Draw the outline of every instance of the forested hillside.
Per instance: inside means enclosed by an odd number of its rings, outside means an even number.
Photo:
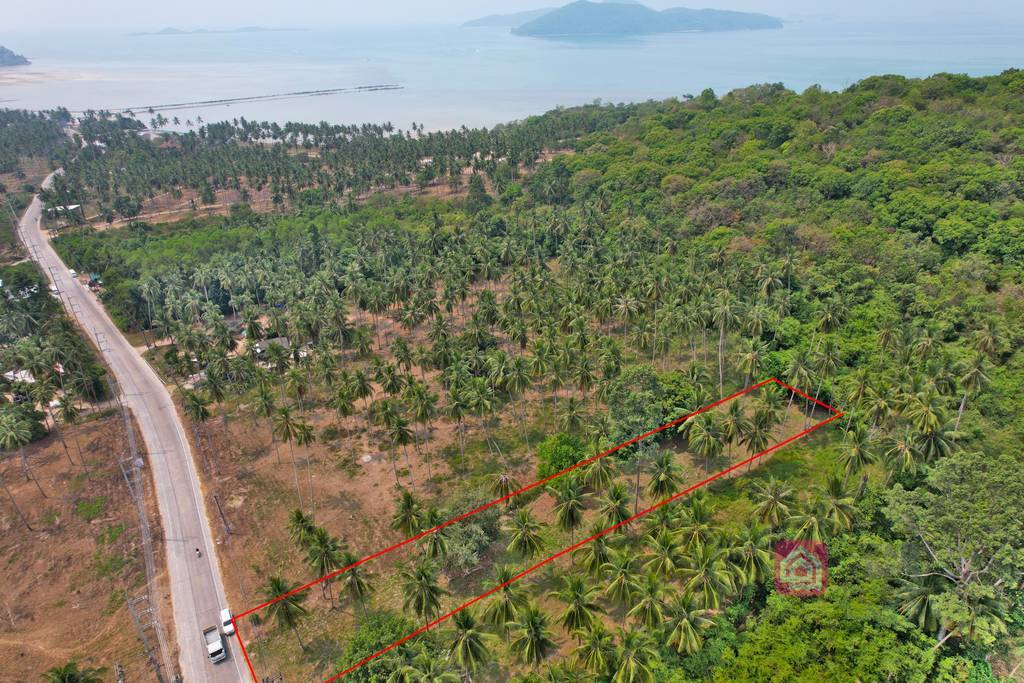
[[[488,499],[766,377],[775,375],[846,411],[841,421],[759,466],[573,554],[553,571],[516,584],[353,675],[357,681],[465,675],[479,680],[750,681],[992,681],[1019,671],[1024,620],[1024,521],[1015,502],[1024,499],[1024,355],[1024,71],[991,76],[873,77],[839,93],[765,85],[685,100],[556,112],[534,120],[531,138],[514,145],[493,132],[463,147],[467,134],[374,142],[365,148],[386,176],[414,173],[421,154],[449,155],[476,167],[467,200],[457,202],[378,196],[356,206],[345,195],[374,185],[334,149],[357,149],[363,135],[301,138],[321,162],[296,166],[287,150],[195,143],[195,155],[115,148],[71,166],[73,192],[146,193],[145,183],[226,183],[255,173],[240,160],[256,154],[264,182],[318,190],[288,215],[257,215],[241,204],[227,217],[104,231],[76,228],[55,240],[70,266],[104,276],[106,302],[122,325],[160,343],[153,357],[176,382],[208,466],[213,491],[245,486],[250,504],[229,512],[267,536],[238,538],[258,549],[238,569],[253,605]],[[808,403],[792,394],[767,392],[745,408],[705,414],[674,431],[495,514],[471,531],[433,532],[393,564],[345,574],[321,589],[283,599],[260,625],[245,624],[260,672],[326,677],[574,540],[786,436],[816,416]],[[772,584],[771,545],[784,538],[824,541],[830,551],[830,586],[820,599],[780,595]],[[505,155],[532,155],[574,137],[572,150],[494,188]],[[128,164],[117,191],[98,181],[109,163]],[[377,451],[388,454],[387,479],[370,481]],[[226,447],[243,432],[261,444],[237,453]],[[269,473],[284,454],[291,462],[274,481]],[[222,128],[232,140],[246,127]]]

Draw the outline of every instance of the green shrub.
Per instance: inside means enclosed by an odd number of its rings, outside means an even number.
[[[549,437],[538,446],[538,459],[537,472],[539,477],[544,478],[573,465],[585,457],[583,445],[578,438],[562,432],[559,432]]]
[[[84,520],[88,522],[98,518],[102,515],[107,501],[106,496],[99,496],[93,499],[86,499],[77,501],[75,509],[77,514]]]

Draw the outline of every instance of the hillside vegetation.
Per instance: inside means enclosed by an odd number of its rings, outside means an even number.
[[[289,589],[534,479],[768,376],[776,376],[844,410],[844,418],[755,467],[666,509],[493,596],[354,674],[355,680],[412,679],[663,681],[996,681],[1020,662],[1024,615],[1024,524],[1013,501],[1024,499],[1024,354],[1024,73],[1013,70],[994,76],[873,77],[837,93],[763,85],[690,99],[553,112],[526,125],[571,151],[492,189],[502,154],[492,146],[474,167],[467,200],[456,202],[378,196],[351,204],[317,160],[266,166],[265,181],[295,187],[298,172],[315,189],[287,215],[258,215],[240,204],[226,217],[104,231],[71,228],[55,241],[71,268],[103,275],[106,303],[121,324],[159,342],[153,358],[176,381],[202,457],[214,491],[244,487],[246,498],[226,511],[238,528],[260,528],[234,578],[251,604],[279,597],[274,609],[243,625],[261,674],[325,678],[549,554],[822,417],[794,394],[767,390],[740,408],[711,412],[522,500],[469,527],[430,533],[407,552],[304,593],[283,598]],[[166,156],[145,146],[120,183],[142,193],[145,181],[211,183],[241,176],[235,142],[214,146],[197,138],[195,155]],[[773,585],[772,546],[787,537],[824,542],[829,548],[830,586],[819,599],[781,595]],[[106,156],[133,162],[113,146],[70,173],[69,183],[98,191]],[[308,150],[329,159],[336,138],[308,139]],[[367,149],[404,149],[418,142],[378,137]],[[252,152],[254,158],[286,159],[283,150]],[[210,446],[244,439],[245,449]],[[254,341],[278,339],[260,352]]]
[[[30,64],[30,61],[22,55],[18,54],[3,46],[0,46],[0,67],[26,65]]]
[[[653,34],[670,32],[743,30],[781,28],[783,22],[769,15],[710,9],[692,9],[680,7],[657,11],[638,3],[592,2],[588,0],[578,0],[511,28],[513,34],[524,36],[542,37],[571,36],[611,36]]]

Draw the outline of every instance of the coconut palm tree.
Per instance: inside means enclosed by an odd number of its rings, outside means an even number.
[[[521,485],[511,472],[507,471],[503,471],[495,474],[491,479],[490,492],[497,498],[507,498],[513,493],[521,489]],[[507,501],[507,505],[511,506],[515,502],[511,499]]]
[[[943,624],[938,597],[949,590],[948,581],[943,577],[930,576],[916,579],[905,579],[895,594],[898,601],[898,611],[925,632],[931,634],[936,633]]]
[[[407,386],[405,395],[409,405],[413,422],[417,425],[426,425],[428,428],[427,439],[430,434],[429,430],[432,429],[432,420],[437,411],[437,394],[431,392],[425,383],[418,381],[411,381]],[[433,479],[431,458],[425,453],[424,457],[428,467],[428,479]],[[414,430],[414,438],[419,449],[419,437]]]
[[[712,312],[712,320],[719,329],[718,358],[720,398],[724,397],[724,360],[726,345],[726,332],[738,321],[737,306],[730,291],[723,289],[717,292]]]
[[[564,431],[573,434],[579,431],[584,423],[584,418],[583,405],[581,400],[575,397],[569,397],[565,402],[562,408],[562,413],[559,420],[559,426]]]
[[[315,432],[309,423],[301,422],[296,425],[295,444],[301,447],[308,447],[314,444],[316,440]],[[314,514],[316,510],[316,504],[315,491],[312,478],[312,470],[309,459],[309,451],[307,450],[305,456],[305,466],[310,494],[309,498]]]
[[[343,383],[336,387],[334,393],[329,402],[330,407],[334,410],[340,426],[340,421],[354,414],[355,406],[355,399],[350,384]]]
[[[506,625],[514,620],[518,614],[529,602],[528,596],[520,584],[513,581],[517,573],[512,568],[506,565],[497,565],[493,581],[485,582],[484,586],[489,590],[497,588],[494,595],[487,604],[483,613],[483,619],[486,623],[504,629]]]
[[[906,429],[898,434],[889,437],[886,441],[886,448],[884,455],[889,478],[894,475],[908,473],[912,475],[916,474],[920,468],[921,453],[918,448],[916,435],[910,428]]]
[[[576,634],[578,644],[573,652],[571,662],[574,668],[581,667],[592,674],[599,676],[607,675],[611,670],[615,660],[615,646],[613,634],[609,632],[603,622],[596,619],[589,628]]]
[[[367,575],[363,571],[362,566],[352,566],[359,560],[354,554],[347,550],[342,550],[338,563],[340,567],[350,567],[336,578],[341,584],[343,591],[358,601],[362,610],[364,617],[366,616],[366,600],[372,591]]]
[[[42,674],[43,680],[49,683],[102,683],[106,669],[89,667],[79,668],[78,663],[73,660],[61,666],[53,667]]]
[[[290,512],[288,524],[289,532],[292,538],[300,547],[304,548],[308,547],[311,539],[317,528],[312,518],[304,513],[301,509],[296,508]]]
[[[679,466],[675,462],[674,454],[670,451],[663,450],[656,456],[652,467],[651,478],[645,488],[645,492],[649,499],[656,501],[661,501],[673,495],[679,490],[682,479]]]
[[[1,412],[0,417],[0,449],[11,451],[17,449],[26,481],[32,481],[43,498],[47,497],[37,480],[32,476],[27,455],[24,447],[32,440],[32,433],[28,422],[13,412]]]
[[[629,507],[630,497],[625,484],[621,482],[613,482],[604,495],[598,499],[599,506],[598,510],[605,528],[620,524],[630,517],[630,511]],[[625,530],[623,525],[619,530]]]
[[[664,621],[664,588],[663,581],[660,575],[653,573],[646,573],[636,584],[636,589],[633,599],[635,603],[626,615],[636,620],[638,624],[650,630],[660,627]]]
[[[556,649],[557,644],[554,640],[554,635],[549,627],[549,618],[534,603],[528,603],[520,609],[515,619],[506,625],[510,633],[509,649],[523,661],[535,667]]]
[[[272,390],[264,382],[260,382],[257,386],[253,401],[253,409],[256,415],[267,420],[271,437],[271,446],[275,453],[278,464],[281,464],[280,454],[277,444],[274,426],[274,417],[277,411],[276,398]]]
[[[541,531],[544,525],[533,518],[532,514],[526,509],[518,509],[511,521],[510,539],[507,549],[512,552],[516,552],[528,560],[537,555],[545,547]]]
[[[438,529],[424,537],[422,541],[426,556],[431,559],[438,560],[443,559],[448,554],[448,548],[447,533],[445,529]],[[444,523],[445,519],[436,507],[431,506],[426,512],[423,517],[422,525],[423,529],[432,529]]]
[[[452,618],[453,632],[451,636],[449,650],[451,658],[463,673],[463,678],[468,681],[480,667],[491,659],[491,654],[488,643],[494,636],[481,629],[479,622],[472,608],[467,608],[456,613]]]
[[[706,496],[701,493],[690,499],[689,505],[683,508],[682,519],[678,525],[679,537],[682,544],[688,550],[698,546],[708,545],[715,533],[715,526],[713,520],[714,511]]]
[[[987,362],[984,355],[978,353],[969,362],[964,373],[960,379],[960,384],[963,390],[963,394],[959,406],[953,431],[958,431],[960,422],[969,396],[978,394],[989,382],[989,378],[987,374]]]
[[[364,410],[366,414],[367,424],[368,429],[371,427],[369,405],[369,398],[373,393],[373,388],[371,380],[368,374],[364,369],[361,368],[354,371],[350,377],[350,386],[354,399],[361,399],[364,403]]]
[[[267,585],[262,591],[264,597],[269,601],[273,601],[266,609],[271,619],[279,626],[290,628],[293,632],[302,649],[307,649],[298,630],[299,621],[307,615],[308,611],[303,604],[308,594],[303,591],[293,592],[299,585],[290,583],[280,576],[271,576]]]
[[[692,655],[698,653],[703,644],[703,632],[710,628],[713,623],[710,618],[712,611],[701,607],[691,592],[683,591],[674,594],[667,606],[668,617],[666,631],[667,635],[666,644],[672,648],[681,655]]]
[[[522,415],[517,408],[520,397],[532,386],[533,378],[527,359],[521,356],[516,356],[509,364],[504,380],[505,389],[512,400],[512,406],[513,412],[521,427],[524,442],[530,448],[529,436],[523,425]]]
[[[65,426],[77,424],[81,416],[81,412],[73,395],[66,390],[65,393],[60,397],[57,408],[57,415]],[[80,460],[80,464],[88,470],[88,465],[83,454],[77,435],[73,437]]]
[[[422,648],[410,659],[398,666],[388,679],[388,683],[459,683],[462,679],[456,672],[452,671],[445,658],[438,657],[426,648]]]
[[[408,453],[408,445],[413,442],[413,432],[408,426],[408,421],[404,416],[397,414],[390,418],[387,427],[388,441],[392,454],[391,459],[397,488],[401,486],[398,475],[397,464],[397,448],[402,447],[410,478],[410,485],[412,485],[412,468]]]
[[[840,456],[840,461],[845,471],[845,482],[852,475],[861,471],[868,465],[876,460],[872,442],[871,434],[868,429],[858,424],[850,432],[846,448]]]
[[[719,423],[721,430],[721,437],[726,446],[728,459],[731,463],[732,458],[731,451],[733,444],[743,439],[750,429],[750,421],[743,411],[743,407],[740,401],[734,401],[729,402],[729,406]]]
[[[853,494],[847,488],[846,479],[833,472],[828,475],[825,483],[818,491],[823,508],[831,529],[837,530],[848,530],[853,526],[855,511],[855,502]]]
[[[931,430],[935,430],[946,422],[943,399],[932,387],[928,387],[925,391],[915,392],[906,403],[904,412],[906,417],[920,434]]]
[[[749,458],[766,450],[770,441],[773,429],[777,423],[776,414],[770,407],[759,407],[754,412],[753,417],[742,426],[744,430],[740,434],[740,440],[747,448]],[[753,459],[748,464],[747,471],[749,472],[753,464]]]
[[[795,353],[791,356],[790,362],[786,370],[786,380],[791,386],[798,387],[806,387],[810,385],[811,381],[811,364],[806,352],[804,349],[797,349]],[[797,394],[794,392],[790,392],[790,397],[786,412],[788,413],[790,407]]]
[[[402,488],[395,513],[392,519],[391,528],[402,533],[407,537],[411,537],[418,533],[422,528],[430,528],[423,526],[422,511],[420,505],[411,492]]]
[[[412,567],[403,569],[400,573],[400,577],[403,583],[403,607],[407,610],[411,610],[424,621],[428,621],[438,614],[440,610],[442,598],[449,593],[437,583],[437,568],[428,560],[422,560]]]
[[[680,570],[680,577],[683,581],[683,589],[692,593],[700,606],[707,609],[718,609],[723,598],[734,590],[734,577],[725,550],[713,544],[700,544],[690,548],[683,559],[683,564]]]
[[[755,338],[747,340],[743,349],[739,357],[738,366],[745,376],[744,385],[745,389],[750,386],[753,382],[754,377],[758,376],[762,370],[769,347],[759,340],[759,332]]]
[[[595,587],[589,585],[583,576],[576,574],[567,574],[562,576],[562,582],[560,588],[549,593],[550,596],[558,599],[566,605],[565,609],[557,620],[570,634],[575,634],[581,631],[589,629],[596,622],[596,614],[604,611],[597,601],[599,590]]]
[[[648,634],[637,630],[627,630],[619,628],[619,644],[616,650],[616,669],[611,679],[612,683],[652,683],[655,679],[653,666],[658,660],[658,654],[653,642]]]
[[[573,563],[579,563],[580,567],[591,576],[597,576],[602,572],[604,566],[609,560],[610,547],[608,535],[600,535],[573,552]],[[596,523],[589,529],[589,533],[592,537],[602,532],[603,528],[600,523]]]
[[[461,389],[455,386],[448,389],[447,397],[447,401],[444,411],[446,417],[456,422],[456,431],[458,438],[460,453],[460,469],[465,469],[465,417],[470,414],[470,406],[467,394]]]
[[[589,494],[583,492],[582,485],[578,478],[574,476],[569,476],[561,479],[554,485],[548,486],[548,491],[555,500],[554,510],[559,528],[570,533],[571,540],[569,545],[575,545],[575,532],[582,525],[585,506]]]
[[[328,533],[323,527],[316,527],[309,540],[307,549],[306,562],[314,570],[316,577],[322,577],[341,567],[342,552],[339,541]],[[334,598],[331,580],[326,580],[321,583],[322,592],[330,601],[333,608]]]
[[[771,475],[767,480],[754,482],[752,494],[752,498],[756,505],[754,511],[760,521],[768,525],[773,530],[781,528],[789,517],[794,495],[793,489]]]
[[[935,426],[931,426],[915,434],[914,443],[924,462],[933,463],[949,455],[953,450],[957,434],[950,423],[944,422]]]
[[[673,578],[682,561],[682,554],[677,535],[667,528],[660,528],[646,541],[646,550],[643,554],[645,570],[659,575],[666,579]]]
[[[634,554],[627,549],[609,551],[609,559],[601,568],[605,576],[605,594],[610,598],[624,604],[630,603],[637,589],[636,574],[634,567]]]
[[[293,471],[298,507],[302,508],[302,499],[299,484],[297,464],[294,454],[293,443],[298,437],[303,423],[293,415],[291,407],[284,406],[277,409],[273,418],[273,430],[277,437],[288,445],[290,458],[293,466]]]
[[[757,584],[763,582],[770,573],[772,560],[772,553],[771,549],[774,538],[773,534],[766,532],[765,528],[755,521],[749,520],[730,540],[729,555],[739,583],[743,585]]]
[[[794,530],[795,539],[821,542],[831,534],[831,520],[828,512],[821,500],[818,499],[805,504],[794,514],[788,519],[788,526]]]
[[[589,465],[585,466],[583,473],[583,480],[584,484],[594,491],[600,491],[608,488],[614,479],[616,472],[616,466],[613,458],[606,456],[602,456],[592,461]]]
[[[703,413],[692,420],[688,432],[688,443],[699,455],[705,459],[705,470],[711,472],[711,461],[721,454],[723,447],[723,434],[720,424],[712,413]]]

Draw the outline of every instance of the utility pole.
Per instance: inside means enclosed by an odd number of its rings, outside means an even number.
[[[127,604],[148,659],[154,671],[158,683],[166,683],[160,663],[155,650],[148,635],[150,631],[159,640],[159,623],[157,617],[149,600],[148,591],[141,595],[128,600]]]
[[[231,536],[232,532],[224,514],[218,494],[214,493],[213,498],[217,508],[227,535]]]
[[[126,402],[122,401],[120,388],[108,373],[107,381],[112,394],[117,400],[121,411],[129,447],[127,453],[118,458],[118,464],[138,514],[140,535],[142,542],[146,579],[146,586],[139,595],[127,601],[141,642],[158,681],[165,683],[163,668],[152,643],[154,638],[168,671],[173,671],[165,645],[166,641],[151,597],[151,592],[155,583],[155,561],[151,530],[145,502],[145,488],[141,472],[146,463],[139,452],[133,425]],[[100,333],[95,332],[98,346],[102,349],[104,341]]]

